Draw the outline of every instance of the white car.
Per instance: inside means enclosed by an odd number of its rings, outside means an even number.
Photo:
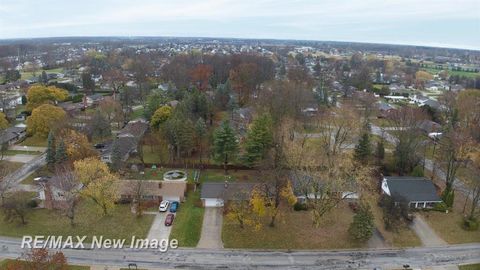
[[[159,207],[159,211],[161,212],[165,212],[167,211],[170,204],[170,202],[165,200],[161,202]]]

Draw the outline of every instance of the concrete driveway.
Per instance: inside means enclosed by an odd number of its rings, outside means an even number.
[[[153,239],[157,239],[159,240],[164,239],[168,239],[170,235],[171,229],[174,225],[175,223],[175,219],[172,226],[167,226],[164,225],[165,220],[166,216],[169,212],[159,212],[155,214],[155,218],[149,231],[147,238],[151,240]]]
[[[33,160],[39,156],[32,155],[18,154],[15,155],[9,156],[4,156],[3,160],[9,161],[11,162],[28,163],[32,161]]]
[[[414,219],[414,220],[410,226],[421,240],[423,246],[428,247],[430,247],[446,245],[447,243],[437,235],[435,231],[431,228],[421,215],[416,215]]]
[[[201,235],[199,242],[197,246],[199,248],[219,249],[223,248],[222,236],[223,214],[223,208],[217,207],[207,207],[205,209],[202,228]]]

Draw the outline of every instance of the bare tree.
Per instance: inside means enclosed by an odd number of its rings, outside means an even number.
[[[76,212],[80,197],[80,193],[82,185],[74,171],[71,167],[67,165],[57,166],[55,176],[50,179],[48,184],[56,187],[61,190],[62,190],[62,194],[65,201],[65,206],[63,210],[65,214],[70,221],[71,226],[75,226],[75,220]]]
[[[15,183],[15,179],[12,177],[10,177],[10,172],[11,174],[12,170],[8,165],[0,163],[0,198],[2,206],[4,202],[8,192],[10,192],[13,187],[14,187]]]

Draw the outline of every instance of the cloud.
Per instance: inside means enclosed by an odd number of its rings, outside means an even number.
[[[474,46],[480,42],[478,37],[480,1],[476,0],[348,0],[190,0],[94,0],[72,1],[50,0],[39,1],[19,0],[2,0],[0,7],[0,37],[6,38],[39,36],[78,35],[106,35],[120,33],[131,35],[160,35],[167,32],[174,35],[185,36],[199,33],[211,36],[265,37],[270,38],[349,39],[364,41],[375,39],[388,41],[392,31],[398,31],[398,38],[403,36],[418,43],[442,43],[446,40],[454,38],[459,45]],[[424,25],[430,25],[423,34],[414,29]],[[457,30],[445,30],[451,22],[459,26]],[[457,21],[463,21],[464,25],[458,25]],[[472,29],[477,30],[475,35],[471,34]],[[415,36],[408,36],[410,31]]]

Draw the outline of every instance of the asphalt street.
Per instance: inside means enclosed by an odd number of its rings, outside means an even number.
[[[423,247],[404,249],[341,250],[307,251],[267,251],[216,249],[171,249],[164,253],[156,250],[107,249],[81,250],[67,249],[63,251],[70,263],[88,265],[106,265],[120,267],[124,267],[133,262],[140,268],[156,268],[160,269],[173,268],[202,269],[337,269],[372,269],[379,266],[384,269],[401,268],[405,263],[413,267],[422,268],[426,267],[455,265],[463,263],[480,263],[480,243],[434,247]],[[20,239],[0,237],[0,257],[11,258],[17,258],[22,252]]]

